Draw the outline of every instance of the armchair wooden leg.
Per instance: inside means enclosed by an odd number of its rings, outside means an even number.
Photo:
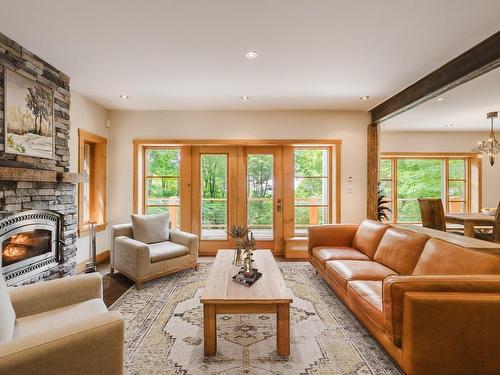
[[[142,283],[138,281],[137,280],[135,284],[136,290],[140,290],[142,285]]]
[[[114,268],[112,267],[110,267],[110,274],[113,274],[114,272]]]
[[[195,267],[194,268],[195,271],[199,271],[199,263],[196,263]]]

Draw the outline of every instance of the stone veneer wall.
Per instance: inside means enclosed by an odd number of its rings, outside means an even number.
[[[70,160],[69,140],[70,120],[69,112],[70,106],[70,96],[69,77],[4,35],[0,33],[0,168],[5,167],[27,168],[37,170],[48,170],[60,172],[68,172]],[[45,159],[5,153],[4,72],[6,68],[14,71],[28,78],[39,82],[51,88],[54,94],[54,113],[53,120],[55,135],[55,159]],[[26,282],[34,282],[42,279],[61,277],[72,273],[76,263],[77,218],[76,195],[76,185],[62,182],[10,181],[2,180],[0,184],[0,217],[4,217],[17,212],[35,209],[53,210],[61,214],[61,239],[65,244],[61,250],[61,261],[58,266],[33,278]]]

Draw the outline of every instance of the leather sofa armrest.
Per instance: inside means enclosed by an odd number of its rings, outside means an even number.
[[[102,298],[102,276],[97,272],[94,273],[72,276],[54,280],[17,287],[9,288],[10,299],[16,313],[16,317],[19,318],[48,311],[92,299],[97,298]]]
[[[198,256],[199,242],[199,237],[194,234],[182,231],[172,230],[170,233],[170,241],[179,244],[183,245],[189,248],[189,253],[192,255]]]
[[[500,374],[500,345],[500,331],[498,320],[500,313],[500,294],[496,293],[422,292],[409,292],[404,295],[404,305],[402,355],[403,368],[407,374],[418,375],[436,374],[442,371],[448,374]]]
[[[36,374],[72,374],[76,375],[93,374],[113,374],[118,375],[123,373],[124,322],[119,312],[107,312],[78,322],[60,326],[55,329],[50,329],[45,332],[16,339],[0,344],[0,373],[21,375]]]
[[[392,275],[385,278],[383,284],[383,296],[384,324],[386,332],[397,346],[401,346],[403,331],[404,299],[406,293],[411,292],[444,293],[452,293],[456,292],[467,293],[500,293],[500,275],[426,275],[412,276]]]
[[[330,224],[326,225],[308,226],[308,247],[309,255],[311,256],[312,249],[319,246],[352,246],[352,242],[357,230],[358,230],[359,225],[355,224]]]

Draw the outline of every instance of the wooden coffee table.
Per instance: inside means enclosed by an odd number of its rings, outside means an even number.
[[[249,287],[234,282],[231,277],[236,274],[240,268],[232,265],[234,250],[219,250],[209,274],[201,300],[204,305],[204,350],[205,356],[215,356],[217,351],[217,337],[216,314],[250,314],[273,313],[277,314],[277,354],[283,356],[290,356],[290,305],[293,301],[292,293],[287,287],[279,269],[270,250],[254,250],[255,265],[263,275],[256,283]]]

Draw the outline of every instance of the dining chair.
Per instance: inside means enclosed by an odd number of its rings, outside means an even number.
[[[419,198],[418,200],[422,223],[423,227],[425,227],[451,233],[462,235],[464,234],[463,229],[455,228],[446,228],[445,214],[441,198]]]
[[[474,233],[474,237],[480,239],[492,242],[500,243],[500,201],[499,201],[492,230],[490,231],[477,231]]]

